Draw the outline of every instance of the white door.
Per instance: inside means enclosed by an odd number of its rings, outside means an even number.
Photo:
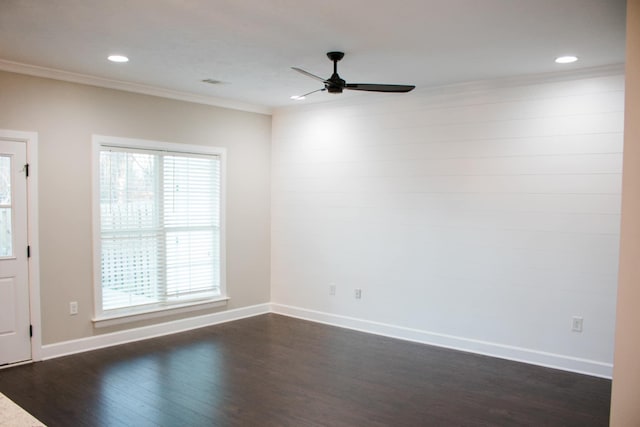
[[[0,139],[0,365],[23,361],[31,359],[30,317],[27,248],[27,206],[26,159],[26,143]]]

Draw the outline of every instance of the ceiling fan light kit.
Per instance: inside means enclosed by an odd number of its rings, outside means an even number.
[[[344,89],[351,90],[391,93],[403,93],[408,92],[414,89],[414,85],[381,84],[361,83],[348,83],[340,77],[337,71],[337,64],[344,56],[343,52],[332,51],[327,53],[328,58],[333,62],[333,73],[330,78],[324,79],[297,67],[292,67],[292,69],[302,74],[324,83],[324,88],[316,90],[292,99],[304,99],[305,96],[319,91],[326,91],[330,93],[342,93]]]

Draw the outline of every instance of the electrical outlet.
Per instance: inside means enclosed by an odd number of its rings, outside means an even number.
[[[335,296],[336,294],[336,285],[334,284],[330,284],[329,287],[329,293],[331,296]]]
[[[78,302],[74,301],[73,301],[69,303],[69,314],[72,315],[77,315],[78,313]]]
[[[583,318],[578,316],[574,316],[573,318],[572,316],[572,326],[571,330],[574,332],[579,332],[580,334],[583,330]]]
[[[360,289],[355,289],[355,298],[357,299],[361,299],[362,295],[362,290]]]

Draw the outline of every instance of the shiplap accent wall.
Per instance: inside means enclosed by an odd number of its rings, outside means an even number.
[[[324,103],[277,110],[273,120],[272,172],[272,303],[283,310],[339,324],[347,319],[452,339],[446,343],[434,338],[422,340],[507,357],[499,348],[518,349],[517,359],[609,376],[612,362],[620,218],[624,81],[621,71],[610,71],[584,76],[462,85],[397,95],[360,94]],[[572,316],[584,318],[584,332],[571,332]],[[354,299],[354,290],[362,288],[362,299]],[[480,350],[464,343],[486,343]],[[330,286],[335,284],[336,294],[330,296]],[[543,361],[535,354],[552,357]]]

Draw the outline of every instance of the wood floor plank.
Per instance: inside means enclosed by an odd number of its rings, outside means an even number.
[[[611,381],[603,379],[377,336],[272,314],[268,314],[182,333],[11,368],[0,371],[0,391],[49,426],[453,426],[608,426]]]

